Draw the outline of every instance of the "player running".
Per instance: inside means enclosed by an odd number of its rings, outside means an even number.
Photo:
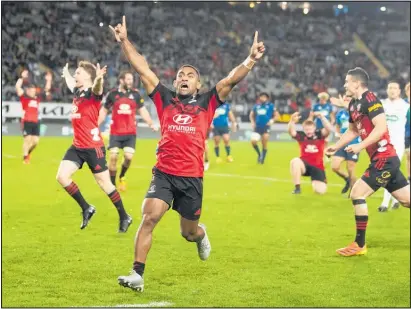
[[[132,66],[139,74],[146,90],[156,107],[161,124],[161,139],[159,143],[156,165],[153,169],[153,176],[142,209],[143,214],[141,223],[135,239],[135,245],[133,269],[129,276],[120,276],[118,280],[120,285],[139,291],[143,291],[144,283],[143,276],[147,255],[151,247],[153,230],[162,217],[171,207],[180,214],[180,227],[182,236],[188,241],[196,243],[200,259],[205,260],[210,256],[211,246],[204,225],[199,224],[202,206],[203,182],[204,169],[203,164],[203,159],[206,135],[214,116],[216,109],[224,102],[234,86],[248,74],[256,62],[263,56],[265,49],[263,42],[258,42],[256,32],[249,56],[244,62],[235,68],[210,91],[200,94],[200,75],[197,69],[190,65],[184,65],[178,70],[176,78],[173,84],[175,91],[170,90],[162,84],[150,68],[144,57],[138,53],[127,37],[126,21],[123,15],[123,22],[114,28],[110,26],[125,55]]]
[[[332,158],[331,163],[331,167],[334,172],[339,176],[345,180],[345,185],[340,193],[344,194],[347,193],[349,189],[353,186],[356,180],[355,173],[355,168],[357,163],[359,159],[359,154],[355,154],[347,152],[343,149],[341,149],[336,152]],[[347,130],[349,126],[349,117],[348,106],[351,99],[345,95],[338,98],[331,98],[331,103],[336,106],[341,108],[336,115],[336,137],[340,137]],[[345,160],[347,163],[347,169],[348,175],[341,171],[341,165]],[[360,142],[360,138],[358,137],[349,143],[349,145],[356,144]]]
[[[26,86],[26,91],[23,90],[23,84],[25,79],[28,79],[30,73],[26,70],[23,70],[21,77],[17,81],[15,87],[22,106],[23,113],[22,114],[21,124],[23,132],[23,164],[30,164],[30,155],[39,143],[40,127],[38,111],[40,102],[40,97],[36,95],[36,87],[33,83]],[[45,94],[47,95],[51,88],[51,76],[46,73],[46,83],[44,89]]]
[[[121,72],[119,76],[119,84],[118,88],[111,90],[107,95],[104,103],[100,110],[98,122],[99,127],[111,110],[111,115],[110,136],[108,150],[110,151],[109,172],[112,183],[116,186],[117,163],[120,148],[124,150],[124,157],[119,178],[119,184],[118,188],[121,192],[126,190],[126,182],[125,175],[130,165],[135,151],[137,126],[136,121],[136,114],[137,110],[142,118],[149,126],[154,131],[158,131],[153,122],[145,106],[138,90],[133,88],[134,80],[134,75],[130,72]]]
[[[390,81],[387,86],[387,92],[388,98],[382,101],[388,127],[389,134],[397,155],[401,163],[405,148],[404,142],[405,140],[405,129],[407,121],[407,113],[409,109],[409,105],[401,98],[401,91],[400,84],[395,81]],[[381,206],[378,208],[379,212],[387,212],[391,198],[391,194],[386,190],[384,190],[384,197]],[[399,209],[399,202],[393,198],[392,205],[392,210]]]
[[[231,155],[230,139],[229,128],[229,120],[231,123],[231,130],[236,133],[237,125],[234,114],[232,112],[229,104],[226,103],[217,108],[213,121],[213,137],[215,145],[214,149],[217,159],[217,163],[221,163],[223,161],[220,157],[220,150],[219,145],[222,137],[224,144],[227,157],[227,162],[233,162],[233,158]]]
[[[259,101],[254,106],[250,113],[249,118],[254,131],[251,139],[251,143],[253,147],[257,153],[258,157],[258,164],[264,164],[265,158],[267,153],[267,149],[269,137],[270,127],[279,117],[279,113],[275,111],[275,107],[273,103],[269,102],[269,95],[266,93],[261,93],[259,97]],[[258,141],[261,139],[262,145],[262,154],[258,146]]]
[[[96,211],[95,207],[91,205],[85,200],[76,184],[72,180],[73,175],[86,161],[97,183],[108,196],[116,208],[120,217],[119,228],[119,232],[126,232],[132,222],[132,218],[127,214],[123,206],[122,200],[118,192],[110,179],[105,156],[106,152],[102,138],[98,126],[98,119],[103,91],[103,78],[106,73],[106,67],[100,68],[99,64],[95,66],[91,63],[84,61],[80,61],[73,78],[68,69],[68,64],[64,67],[62,76],[65,80],[68,87],[74,94],[71,117],[74,132],[73,145],[68,149],[61,162],[57,174],[57,180],[64,188],[76,201],[82,209],[82,214],[83,220],[80,228],[84,229]]]
[[[325,194],[327,189],[325,170],[323,160],[324,155],[325,139],[333,129],[333,127],[323,114],[315,112],[315,116],[322,120],[323,129],[317,129],[314,122],[309,119],[303,122],[303,131],[296,131],[295,124],[300,120],[299,112],[293,114],[288,124],[288,133],[298,142],[300,149],[300,157],[291,160],[290,165],[291,174],[295,188],[292,193],[297,194],[301,194],[301,176],[307,176],[311,177],[312,187],[315,193],[321,194]]]
[[[366,149],[371,161],[371,163],[361,178],[357,180],[352,189],[350,195],[354,208],[356,225],[357,229],[355,239],[351,244],[344,248],[338,249],[337,253],[343,256],[348,256],[363,255],[367,253],[365,237],[366,229],[368,221],[368,208],[365,199],[371,195],[381,187],[385,187],[402,205],[409,208],[410,202],[410,189],[406,179],[400,170],[400,161],[390,140],[384,109],[379,99],[368,88],[369,77],[365,70],[358,67],[348,71],[346,77],[344,87],[346,91],[346,95],[353,98],[349,105],[350,125],[337,143],[326,150],[327,155],[332,155],[351,141],[359,136],[363,140],[357,144],[347,146],[345,150],[350,153],[358,154],[362,149]]]

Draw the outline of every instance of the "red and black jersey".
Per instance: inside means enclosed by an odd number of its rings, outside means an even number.
[[[136,111],[145,105],[143,103],[144,101],[137,89],[129,90],[124,92],[117,89],[115,89],[110,91],[107,95],[104,103],[104,107],[108,110],[112,110],[112,116],[110,130],[110,135],[136,135],[137,128],[136,123]]]
[[[22,105],[23,113],[22,118],[22,122],[29,122],[38,123],[39,106],[40,102],[40,98],[38,97],[32,98],[25,95],[21,95],[23,96],[20,96],[20,101]]]
[[[161,171],[165,173],[177,176],[192,177],[203,177],[204,170],[203,163],[203,157],[207,132],[210,126],[217,108],[224,103],[219,98],[215,87],[207,92],[187,97],[177,96],[176,93],[159,83],[154,90],[149,96],[153,101],[156,107],[161,127],[161,133],[162,137],[158,145],[157,162],[156,167]]]
[[[363,141],[367,138],[374,128],[372,121],[373,118],[381,114],[384,114],[384,109],[382,104],[375,94],[367,90],[360,99],[352,99],[348,107],[350,116],[349,122],[354,124]],[[373,144],[366,148],[367,153],[371,159],[385,158],[389,157],[396,156],[396,151],[391,143],[388,128],[378,143]]]
[[[309,137],[302,131],[297,131],[295,138],[299,144],[300,148],[300,158],[308,164],[312,166],[316,167],[324,171],[324,166],[323,159],[325,144],[325,137],[322,135],[321,130],[316,130],[313,136]]]
[[[81,91],[77,88],[74,88],[74,94],[75,94],[72,105],[71,119],[74,133],[73,145],[77,148],[94,148],[103,147],[104,145],[98,126],[98,121],[99,111],[101,104],[102,96],[98,96],[93,93],[92,92],[91,88]]]

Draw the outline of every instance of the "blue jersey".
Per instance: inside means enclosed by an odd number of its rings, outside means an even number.
[[[313,106],[313,112],[319,112],[322,114],[330,121],[331,119],[330,117],[333,109],[332,105],[328,102],[327,103],[323,105],[318,103]],[[323,125],[321,119],[317,118],[314,119],[316,126],[317,129],[322,129],[323,127]]]
[[[263,103],[254,105],[253,110],[254,111],[256,127],[261,128],[267,126],[269,121],[273,118],[275,109],[274,104],[270,102],[265,102],[267,103]]]
[[[213,120],[213,123],[214,127],[219,127],[217,128],[224,127],[228,127],[229,125],[229,119],[230,105],[226,103],[216,109],[216,116]]]
[[[344,109],[341,109],[336,115],[336,124],[339,126],[341,135],[346,132],[349,127],[349,118],[350,118],[348,110]],[[358,137],[356,138],[347,145],[356,144],[360,142],[360,138]]]

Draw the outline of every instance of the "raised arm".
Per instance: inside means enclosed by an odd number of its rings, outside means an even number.
[[[19,96],[17,97],[21,97],[24,93],[23,86],[22,88],[23,82],[23,78],[19,78],[17,81],[15,86],[17,95]]]
[[[314,115],[317,117],[319,117],[322,123],[324,128],[321,129],[321,134],[326,137],[332,132],[334,131],[334,129],[330,122],[324,115],[319,112],[315,112]]]
[[[220,100],[225,101],[228,95],[237,83],[238,83],[249,73],[256,62],[261,59],[265,51],[265,47],[263,42],[258,42],[258,30],[255,33],[253,44],[250,50],[250,54],[244,62],[235,68],[229,73],[227,77],[218,82],[216,86],[217,92]]]
[[[123,17],[122,24],[119,24],[115,27],[109,26],[112,31],[114,35],[116,40],[120,43],[122,50],[130,64],[136,71],[139,75],[148,94],[152,93],[159,82],[158,78],[155,74],[150,68],[147,62],[143,56],[137,52],[136,48],[133,45],[128,39],[127,36],[126,19],[124,15]]]
[[[65,79],[67,86],[70,90],[72,92],[74,92],[75,84],[75,80],[73,76],[70,73],[68,69],[68,64],[67,62],[65,66],[63,69],[61,77],[62,77]]]
[[[293,138],[297,135],[297,131],[295,127],[295,125],[299,120],[301,117],[297,111],[296,113],[292,114],[292,115],[288,124],[288,132]]]
[[[93,84],[92,89],[92,91],[95,95],[100,96],[103,94],[104,74],[105,75],[107,71],[107,66],[105,66],[102,68],[101,69],[99,63],[97,63],[96,70],[96,77]]]

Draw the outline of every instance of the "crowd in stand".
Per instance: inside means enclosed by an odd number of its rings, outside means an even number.
[[[410,61],[409,34],[406,20],[402,21],[388,19],[383,21],[364,18],[360,22],[352,16],[334,17],[325,15],[320,17],[280,11],[260,10],[237,11],[236,7],[224,8],[216,4],[154,3],[42,2],[7,3],[3,9],[8,13],[2,17],[2,100],[16,100],[14,85],[21,71],[26,68],[30,71],[32,81],[39,85],[44,84],[44,75],[49,71],[53,73],[52,97],[46,98],[55,102],[71,102],[71,96],[60,77],[61,68],[68,62],[73,73],[78,60],[85,59],[107,65],[109,69],[106,80],[107,88],[116,86],[118,72],[129,67],[107,26],[119,23],[122,15],[126,11],[130,39],[147,59],[151,67],[164,83],[171,86],[177,67],[186,62],[198,67],[202,74],[204,88],[210,87],[246,58],[255,30],[259,30],[267,48],[265,59],[237,86],[230,99],[239,111],[246,114],[256,99],[256,94],[262,91],[270,93],[280,112],[287,113],[303,108],[309,108],[317,93],[325,91],[332,92],[341,92],[345,71],[359,65],[368,71],[373,81],[371,88],[377,92],[384,91],[386,80],[379,77],[377,68],[364,53],[357,51],[353,43],[352,34],[357,33],[396,79],[404,83],[409,80]],[[390,43],[392,30],[400,36],[403,31],[409,35],[396,43]]]

